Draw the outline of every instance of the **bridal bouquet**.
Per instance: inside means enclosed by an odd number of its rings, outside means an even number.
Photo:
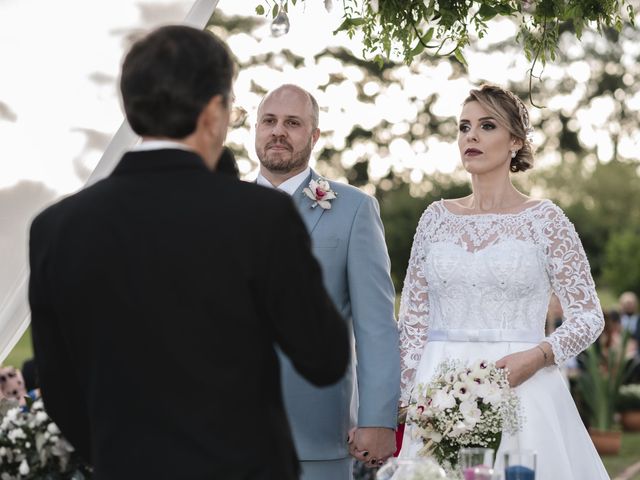
[[[425,446],[417,453],[421,456],[434,456],[442,466],[453,469],[457,465],[459,449],[466,447],[488,447],[497,450],[503,433],[514,433],[521,428],[521,415],[519,399],[509,385],[507,379],[507,372],[486,361],[478,361],[470,366],[449,359],[440,364],[432,381],[428,385],[419,384],[415,394],[416,401],[410,405],[407,414],[407,423],[410,427],[415,438],[420,438]]]
[[[90,478],[90,472],[88,468],[81,464],[74,451],[73,447],[61,436],[61,432],[45,412],[42,400],[28,400],[27,407],[20,407],[17,402],[6,399],[1,399],[0,407],[0,480],[36,479],[53,480],[84,480]]]

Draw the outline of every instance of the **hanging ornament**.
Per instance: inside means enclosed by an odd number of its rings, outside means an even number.
[[[331,12],[333,8],[333,1],[331,0],[326,0],[324,1],[325,9],[328,11],[326,12]]]
[[[282,2],[281,2],[278,9],[278,13],[271,23],[271,32],[274,37],[279,37],[283,35],[288,33],[290,26],[289,19],[286,12],[283,7]]]

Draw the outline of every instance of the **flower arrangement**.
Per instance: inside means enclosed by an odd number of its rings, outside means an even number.
[[[44,479],[49,480],[83,480],[91,478],[91,473],[88,467],[82,464],[71,445],[61,436],[61,432],[45,411],[42,399],[32,400],[28,398],[26,407],[20,407],[15,400],[1,399],[0,406],[0,480]]]
[[[317,181],[312,179],[309,184],[309,186],[303,189],[303,193],[314,202],[310,207],[314,208],[319,205],[322,209],[331,209],[331,205],[330,201],[336,198],[337,194],[332,190],[328,180],[319,177]]]
[[[388,461],[378,472],[376,478],[378,480],[448,480],[446,473],[436,462],[428,458],[410,459],[399,459],[395,458]]]
[[[522,418],[519,398],[509,386],[506,370],[497,368],[494,363],[481,360],[469,366],[453,360],[446,360],[439,365],[432,381],[428,385],[419,384],[414,395],[416,401],[411,404],[407,413],[407,422],[414,438],[420,438],[425,446],[417,454],[421,456],[432,456],[447,469],[453,469],[457,466],[459,449],[466,447],[487,447],[497,450],[501,440],[503,432],[514,433],[521,428]]]

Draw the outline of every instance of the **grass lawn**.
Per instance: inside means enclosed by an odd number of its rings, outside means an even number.
[[[31,334],[30,327],[28,327],[24,334],[7,358],[3,363],[5,365],[10,365],[18,368],[22,368],[23,361],[32,357]]]
[[[612,479],[624,471],[627,467],[640,461],[640,432],[629,433],[625,432],[622,439],[622,447],[619,455],[615,456],[604,456],[603,459],[605,466]],[[631,478],[633,480],[640,480],[640,473]]]

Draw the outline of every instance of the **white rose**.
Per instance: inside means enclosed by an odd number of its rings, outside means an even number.
[[[444,410],[449,408],[453,408],[456,404],[455,398],[452,394],[448,393],[443,390],[439,390],[432,396],[432,407],[440,410]]]
[[[47,427],[47,429],[51,434],[56,435],[60,433],[60,431],[56,424],[54,423],[50,423]]]
[[[495,406],[502,401],[502,390],[492,383],[483,383],[476,388],[475,393],[483,399],[484,403],[489,403]]]
[[[15,443],[15,440],[20,439],[25,439],[26,435],[24,431],[20,428],[16,428],[16,429],[10,431],[8,435],[8,437],[11,441]]]
[[[26,460],[23,460],[20,464],[19,469],[19,473],[24,476],[28,475],[30,473],[30,469],[28,464]]]
[[[6,413],[6,417],[9,421],[14,422],[18,419],[18,415],[20,412],[20,407],[15,407],[17,408],[13,408]]]
[[[465,423],[474,426],[480,419],[481,415],[481,411],[478,407],[476,402],[472,400],[466,400],[461,403],[459,408],[461,413],[463,414]]]
[[[38,425],[42,423],[48,419],[48,415],[43,411],[38,411],[35,416],[36,424],[38,424]]]

